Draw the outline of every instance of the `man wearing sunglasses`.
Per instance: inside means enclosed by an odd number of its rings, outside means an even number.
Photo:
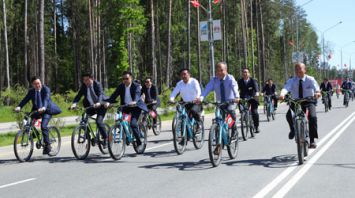
[[[160,102],[158,97],[158,93],[157,89],[155,85],[153,85],[151,77],[147,77],[144,82],[144,84],[142,87],[142,96],[144,97],[144,101],[146,104],[148,109],[154,111],[156,115],[157,113],[157,107],[159,106]],[[154,118],[153,119],[153,125],[155,126],[157,121],[156,117]]]
[[[118,85],[118,86],[114,92],[110,97],[110,98],[106,100],[107,102],[104,107],[108,108],[110,104],[111,103],[115,103],[118,96],[120,96],[120,104],[122,105],[126,105],[128,106],[122,109],[123,113],[131,114],[131,122],[130,124],[133,131],[133,133],[135,137],[137,146],[139,146],[143,143],[140,140],[139,130],[138,125],[138,120],[140,115],[142,111],[148,112],[147,106],[146,106],[141,98],[141,86],[133,81],[133,77],[131,72],[127,71],[123,73],[122,78],[122,83]]]

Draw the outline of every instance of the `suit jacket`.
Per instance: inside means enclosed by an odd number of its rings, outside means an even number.
[[[158,92],[156,86],[152,85],[152,86],[149,91],[150,93],[151,100],[155,100],[157,101],[157,105],[161,104],[160,103],[160,101],[158,97]],[[143,102],[147,103],[149,103],[152,101],[149,101],[147,97],[148,95],[148,88],[144,85],[142,88],[142,94],[146,95],[145,96],[145,101]]]
[[[83,105],[84,107],[88,107],[90,106],[90,102],[87,99],[87,86],[83,83],[80,87],[78,93],[75,98],[74,97],[73,103],[78,103],[80,100],[82,96],[84,96]],[[102,86],[99,82],[95,80],[93,83],[93,88],[96,95],[98,96],[99,100],[98,102],[102,102],[103,101],[107,98],[104,93]]]
[[[133,82],[131,85],[130,90],[132,100],[136,102],[138,107],[144,111],[149,112],[146,105],[141,98],[141,89],[139,84]],[[120,103],[121,105],[125,105],[124,98],[125,100],[125,85],[124,83],[120,83],[114,92],[106,101],[113,103],[117,102],[116,99],[119,95],[120,97]]]
[[[326,87],[324,82],[322,82],[320,86],[320,90],[325,91],[332,91],[332,87],[331,83],[328,82]]]
[[[238,80],[238,85],[240,92],[240,97],[243,98],[249,98],[254,97],[259,90],[258,86],[257,81],[252,78],[249,78],[249,80],[247,84],[246,85],[243,78]]]
[[[267,95],[274,95],[276,91],[276,85],[274,84],[272,84],[271,88],[269,85],[265,85],[263,88],[262,92],[266,94]]]
[[[48,114],[53,115],[60,114],[61,112],[60,108],[53,102],[52,101],[50,97],[50,90],[47,86],[43,85],[41,90],[40,91],[43,108],[44,106],[46,109],[45,113]],[[18,106],[22,108],[22,107],[26,105],[28,101],[32,100],[32,111],[38,110],[37,106],[35,105],[36,95],[36,90],[32,88],[32,89],[29,90],[27,94],[24,98],[19,104]]]

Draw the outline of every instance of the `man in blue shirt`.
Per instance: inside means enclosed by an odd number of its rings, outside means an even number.
[[[244,68],[242,72],[242,78],[238,80],[238,84],[240,91],[240,97],[244,99],[251,99],[250,102],[252,113],[253,120],[254,124],[256,130],[255,133],[259,133],[260,132],[259,127],[259,118],[258,109],[259,101],[258,103],[259,90],[258,85],[256,80],[250,77],[250,73],[248,68]]]
[[[294,99],[300,99],[310,97],[315,97],[317,100],[320,96],[320,90],[319,86],[314,77],[306,75],[306,68],[305,64],[301,63],[297,63],[295,66],[295,70],[296,76],[288,80],[280,94],[280,100],[284,100],[287,93],[290,92]],[[310,144],[309,148],[316,148],[315,138],[318,138],[317,125],[317,119],[316,112],[315,102],[305,102],[301,104],[302,110],[306,111],[307,108],[309,112],[309,126]],[[295,135],[291,110],[287,112],[286,118],[290,128],[289,139],[293,139]],[[294,105],[291,104],[290,108],[294,111]]]

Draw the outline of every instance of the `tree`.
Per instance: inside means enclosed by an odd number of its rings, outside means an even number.
[[[39,51],[39,64],[41,81],[44,82],[45,82],[45,55],[44,36],[44,0],[40,0],[39,3],[39,37],[38,35],[39,41],[38,45]]]
[[[4,32],[4,36],[5,48],[6,64],[6,68],[7,84],[7,88],[10,88],[11,86],[10,81],[10,72],[9,57],[8,42],[7,31],[7,27],[6,10],[6,5],[5,1],[7,0],[3,0],[3,16]]]

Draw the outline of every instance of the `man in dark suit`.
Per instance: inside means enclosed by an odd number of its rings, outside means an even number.
[[[276,85],[274,84],[272,79],[268,79],[267,83],[266,84],[263,88],[262,93],[266,95],[264,96],[271,96],[271,99],[274,100],[274,109],[277,110],[278,102],[278,98],[276,96]]]
[[[52,116],[52,115],[56,115],[61,113],[60,108],[56,104],[51,101],[50,94],[50,90],[47,86],[43,85],[39,77],[33,77],[31,80],[32,86],[33,88],[29,90],[27,94],[24,98],[15,109],[16,112],[19,112],[23,106],[25,106],[30,99],[32,102],[32,111],[38,111],[32,117],[38,119],[42,116],[41,128],[43,136],[44,145],[43,154],[49,154],[51,150],[51,147],[49,139],[48,128],[48,124]]]
[[[258,109],[259,101],[258,103],[259,90],[258,85],[256,80],[250,77],[249,69],[245,68],[244,68],[242,72],[242,78],[238,80],[238,85],[240,92],[240,98],[245,99],[252,99],[250,102],[254,124],[256,131],[254,132],[258,133],[260,132],[259,127],[259,118]]]
[[[97,114],[96,121],[97,126],[101,135],[104,140],[102,144],[105,148],[106,146],[107,140],[107,133],[103,120],[105,116],[107,109],[102,106],[101,105],[101,104],[106,97],[104,93],[103,89],[100,83],[96,80],[94,80],[93,75],[90,73],[86,73],[82,75],[82,80],[83,82],[76,96],[73,101],[71,108],[72,109],[76,108],[77,104],[80,100],[82,96],[84,96],[83,105],[85,108],[90,107],[94,107],[92,108],[87,109],[87,114],[92,115],[90,116]]]
[[[320,88],[321,91],[327,92],[326,98],[327,96],[328,98],[329,104],[329,108],[330,110],[332,106],[331,97],[333,93],[332,92],[333,89],[331,84],[327,78],[324,78],[324,81],[321,83]]]
[[[145,104],[141,98],[141,89],[139,84],[133,82],[132,72],[125,71],[122,76],[123,83],[119,84],[115,91],[114,92],[110,97],[110,98],[106,100],[107,102],[104,107],[108,108],[110,104],[111,103],[115,103],[118,96],[120,96],[120,101],[121,105],[128,105],[127,107],[123,108],[123,113],[130,113],[132,117],[131,118],[131,122],[130,124],[133,131],[133,133],[136,139],[137,146],[141,145],[142,143],[140,140],[140,135],[138,125],[138,119],[143,109],[144,112],[148,112],[147,106]]]
[[[148,109],[154,111],[157,115],[157,107],[158,107],[160,102],[158,96],[158,92],[156,86],[152,84],[152,79],[149,77],[147,77],[144,82],[144,84],[142,88],[142,97],[144,94],[144,101],[147,105],[147,107]],[[157,119],[155,118],[153,118],[153,124],[155,125],[157,121]]]

